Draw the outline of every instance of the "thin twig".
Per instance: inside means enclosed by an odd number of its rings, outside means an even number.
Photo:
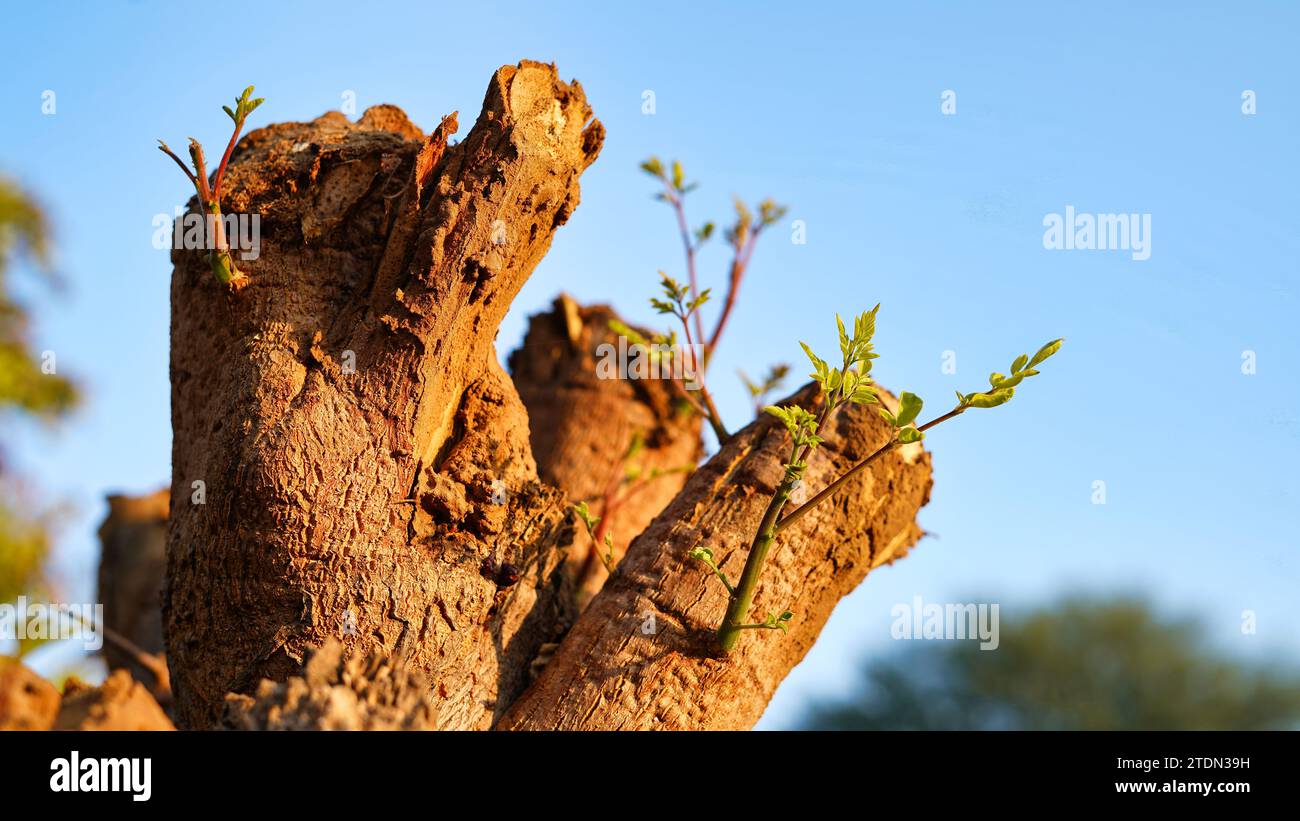
[[[185,174],[197,190],[199,186],[196,176],[170,148],[166,143],[160,140],[159,149],[168,156],[172,158]]]
[[[736,251],[730,270],[728,288],[721,313],[705,348],[706,360],[710,357],[720,340],[723,331],[736,303],[740,283],[747,268],[754,244],[762,228],[761,224],[752,229],[748,237]]]
[[[830,497],[855,475],[880,457],[902,444],[895,434],[889,442],[855,465],[810,499],[778,521],[775,528],[778,533],[801,518],[814,507]],[[916,428],[923,432],[966,411],[966,405],[959,405],[957,408]]]
[[[682,199],[674,190],[665,175],[663,181],[666,191],[666,198],[674,209],[685,252],[689,286],[693,297],[699,297],[699,292],[695,256],[696,249],[692,241]],[[703,327],[701,319],[697,311],[694,318],[697,336],[703,340]]]

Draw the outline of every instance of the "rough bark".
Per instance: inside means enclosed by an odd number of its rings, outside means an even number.
[[[221,729],[243,730],[431,730],[436,711],[427,680],[403,661],[386,658],[380,651],[372,651],[366,658],[356,653],[348,654],[341,642],[332,639],[323,646],[312,651],[301,674],[282,683],[264,679],[253,696],[231,694],[227,696],[220,724]]]
[[[754,531],[789,456],[789,437],[769,416],[736,433],[688,482],[681,493],[630,546],[630,551],[569,633],[536,683],[514,704],[497,726],[503,729],[748,729],[758,720],[780,681],[806,655],[839,599],[855,588],[871,569],[902,557],[923,533],[914,517],[928,499],[931,483],[929,457],[918,444],[897,449],[858,476],[838,494],[781,535],[767,563],[751,615],[760,622],[767,611],[794,610],[788,635],[766,630],[750,630],[729,657],[716,656],[714,637],[727,605],[726,589],[686,553],[697,546],[708,546],[732,581],[738,580]],[[891,430],[870,407],[853,406],[833,415],[826,441],[811,460],[803,486],[816,490],[887,441]],[[796,397],[807,406],[814,393],[807,387]]]
[[[608,305],[582,306],[562,294],[551,311],[532,316],[525,341],[510,357],[511,375],[529,416],[532,447],[541,479],[562,489],[572,502],[587,501],[595,513],[608,518],[606,525],[615,542],[615,556],[620,557],[632,540],[679,493],[688,475],[680,469],[695,466],[701,454],[701,418],[677,397],[666,380],[600,379],[597,374],[598,346],[618,343],[618,336],[609,326],[618,317]],[[602,562],[593,554],[591,541],[585,531],[578,532],[566,566],[574,579],[581,607],[601,589],[608,575]],[[653,479],[620,489],[620,500],[609,514],[602,501],[609,488],[616,486],[628,467],[636,467],[647,477],[654,471],[671,471]],[[637,434],[645,443],[630,466],[624,458]]]
[[[307,650],[335,635],[355,652],[396,654],[432,681],[435,728],[487,727],[524,685],[528,662],[564,625],[561,550],[572,534],[561,492],[537,482],[524,407],[496,361],[492,340],[511,301],[579,201],[578,177],[598,154],[604,136],[577,83],[561,83],[553,66],[528,62],[501,68],[492,79],[478,121],[463,142],[448,147],[454,114],[426,141],[395,107],[372,108],[354,125],[338,114],[260,129],[241,140],[226,177],[227,213],[261,214],[260,257],[239,262],[251,283],[233,298],[215,283],[199,251],[175,251],[172,290],[173,477],[164,612],[167,649],[181,726],[206,728],[216,719],[227,691],[250,691],[262,677],[281,681],[297,671]],[[500,588],[501,574],[483,572],[486,559],[519,567],[519,583]],[[201,480],[205,504],[192,503]]]
[[[200,252],[177,251],[172,282],[173,478],[162,614],[180,726],[211,727],[228,703],[236,727],[328,721],[320,708],[336,686],[388,700],[400,725],[440,728],[531,727],[745,727],[758,718],[776,685],[810,647],[831,609],[871,568],[900,556],[921,535],[914,518],[929,490],[929,458],[916,446],[892,454],[784,537],[765,574],[755,610],[792,607],[799,613],[788,637],[755,632],[728,660],[712,657],[712,634],[726,606],[725,592],[685,553],[707,543],[734,578],[789,450],[786,433],[762,419],[731,439],[633,543],[614,577],[593,601],[530,691],[501,719],[525,685],[540,648],[557,640],[570,625],[572,594],[560,569],[575,530],[565,498],[627,450],[599,442],[596,429],[615,419],[627,440],[641,422],[665,424],[663,384],[595,383],[589,345],[607,333],[608,315],[567,316],[564,328],[534,322],[535,342],[515,368],[533,406],[545,471],[564,491],[539,480],[524,402],[497,363],[492,341],[509,304],[578,202],[578,177],[598,154],[603,137],[578,85],[560,82],[553,67],[528,62],[496,72],[477,123],[462,143],[448,146],[454,114],[427,139],[395,107],[376,107],[354,125],[338,114],[260,129],[241,141],[227,174],[225,211],[261,217],[260,257],[239,263],[250,283],[234,296],[216,284]],[[806,478],[814,488],[880,444],[886,430],[875,414],[858,408],[838,415]],[[427,701],[347,683],[381,670],[427,681]],[[287,685],[313,650],[339,640],[338,661]],[[698,419],[690,436],[669,430],[664,467],[676,466],[675,447],[698,447]],[[392,659],[373,670],[344,659]]]

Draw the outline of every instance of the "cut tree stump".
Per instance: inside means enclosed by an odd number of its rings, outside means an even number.
[[[562,493],[537,481],[523,406],[497,361],[492,339],[513,298],[579,201],[578,177],[599,153],[604,134],[578,84],[561,82],[553,66],[524,62],[495,72],[476,124],[460,144],[447,145],[457,121],[452,115],[425,141],[396,107],[371,108],[355,125],[339,114],[259,129],[242,140],[227,171],[227,213],[261,214],[261,255],[239,263],[251,282],[235,297],[217,285],[199,251],[175,251],[172,291],[173,480],[164,620],[179,725],[211,727],[228,691],[248,691],[263,677],[280,680],[297,671],[306,651],[334,635],[363,653],[375,648],[403,656],[437,684],[438,728],[487,727],[522,687],[536,648],[562,631],[561,549],[572,533]],[[480,570],[489,558],[519,568],[519,582],[503,590]]]
[[[454,113],[427,138],[394,106],[373,107],[355,124],[338,114],[254,130],[239,143],[227,173],[225,212],[261,216],[260,256],[239,262],[250,282],[235,295],[218,285],[200,251],[173,252],[171,351],[173,466],[163,618],[177,724],[183,728],[213,727],[230,693],[280,698],[274,684],[299,675],[313,650],[337,639],[341,659],[385,658],[430,689],[417,723],[434,728],[745,727],[758,718],[777,684],[808,649],[833,607],[871,568],[899,557],[922,533],[914,518],[930,487],[929,457],[916,445],[891,453],[780,541],[758,594],[758,607],[797,609],[790,635],[749,636],[728,659],[714,657],[711,641],[726,602],[722,588],[685,554],[696,545],[710,545],[734,577],[788,451],[787,434],[764,418],[731,437],[634,541],[620,567],[574,625],[575,592],[562,568],[577,529],[568,505],[584,478],[584,452],[605,482],[611,458],[626,450],[575,436],[621,419],[615,445],[642,421],[659,422],[660,386],[590,385],[574,370],[549,372],[526,357],[515,365],[529,408],[498,363],[493,340],[511,302],[579,201],[579,176],[597,157],[605,135],[577,83],[562,83],[554,67],[528,61],[496,71],[473,129],[453,146]],[[882,442],[886,426],[869,408],[837,414],[805,480],[814,488]],[[254,726],[275,704],[236,700],[240,726]],[[696,453],[699,420],[689,433],[672,431],[672,447]],[[563,636],[553,658],[526,694],[530,675]],[[580,311],[581,336],[604,320]],[[586,404],[562,393],[574,385],[596,398]],[[582,346],[560,356],[586,367]]]

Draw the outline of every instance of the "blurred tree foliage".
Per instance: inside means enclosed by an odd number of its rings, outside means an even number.
[[[72,383],[64,377],[42,372],[40,358],[30,348],[27,338],[28,318],[26,310],[15,301],[11,292],[10,274],[15,262],[21,260],[35,263],[29,267],[51,279],[48,223],[42,211],[29,196],[9,180],[0,178],[0,414],[15,410],[45,418],[54,418],[69,409],[76,402],[76,392]]]
[[[22,416],[52,421],[74,406],[78,394],[73,383],[63,376],[42,371],[42,358],[31,349],[28,337],[29,314],[13,295],[11,273],[16,269],[28,270],[52,283],[54,279],[50,265],[50,234],[47,219],[35,201],[12,181],[0,177],[0,420]],[[17,477],[11,475],[3,459],[4,442],[0,441],[0,602],[11,601],[21,594],[33,595],[46,590],[44,568],[51,548],[47,520],[20,500],[23,495]]]
[[[1001,729],[1036,730],[1286,729],[1300,725],[1300,675],[1293,667],[1236,660],[1209,646],[1207,631],[1197,619],[1163,619],[1141,599],[1074,597],[1012,621],[1001,615],[999,648],[982,652],[977,641],[908,642],[908,647],[865,666],[863,688],[849,701],[815,704],[803,724],[810,729],[877,730]]]

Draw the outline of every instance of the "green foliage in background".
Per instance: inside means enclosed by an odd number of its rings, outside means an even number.
[[[63,375],[42,372],[41,358],[28,341],[28,311],[13,298],[10,274],[19,260],[30,264],[24,267],[52,282],[49,227],[45,215],[33,199],[13,182],[0,177],[0,418],[23,415],[51,421],[68,411],[78,399],[75,385]],[[46,520],[28,513],[29,505],[16,505],[7,500],[19,497],[18,479],[7,472],[2,457],[0,462],[0,559],[0,602],[10,602],[20,595],[37,596],[47,588],[44,569],[52,546]],[[0,458],[6,443],[0,440]],[[26,643],[19,651],[24,652],[32,646]]]
[[[13,299],[9,277],[15,260],[24,259],[34,263],[33,269],[50,278],[48,224],[43,213],[30,197],[9,180],[0,177],[0,414],[14,409],[44,418],[53,418],[69,409],[76,402],[76,392],[71,382],[61,376],[42,373],[40,357],[30,347],[27,339],[28,319],[26,310]]]
[[[1238,660],[1212,644],[1204,624],[1195,619],[1161,617],[1143,600],[1075,597],[1029,613],[1025,618],[1013,617],[1003,607],[1000,620],[1000,645],[996,650],[980,651],[978,641],[908,641],[896,651],[865,665],[860,691],[844,701],[815,703],[803,725],[811,729],[870,730],[1091,730],[1282,729],[1300,727],[1300,671],[1276,664]]]

